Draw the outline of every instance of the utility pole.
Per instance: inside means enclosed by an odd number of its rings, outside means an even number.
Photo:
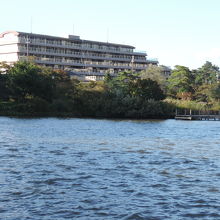
[[[134,67],[134,55],[132,55],[131,64],[131,69],[132,67],[131,71],[132,69],[132,73],[133,75]]]
[[[26,37],[27,51],[27,59],[29,56],[29,47],[30,41],[28,36]]]

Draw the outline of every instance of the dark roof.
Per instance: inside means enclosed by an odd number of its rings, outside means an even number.
[[[81,43],[83,42],[103,45],[110,46],[115,46],[134,49],[136,48],[133,46],[121,44],[112,43],[96,41],[80,39],[67,38],[54,36],[48,35],[39,34],[23,32],[18,32],[19,34],[24,35],[31,35],[40,37],[44,37],[49,39],[53,39],[66,40],[73,42],[81,42]]]

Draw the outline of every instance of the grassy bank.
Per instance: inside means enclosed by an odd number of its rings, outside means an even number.
[[[164,100],[166,103],[170,104],[176,108],[179,109],[189,109],[197,111],[220,111],[220,102],[214,101],[216,102],[201,102],[190,100],[181,100],[168,98]]]
[[[162,101],[148,100],[144,102],[134,102],[126,100],[108,99],[105,97],[100,97],[94,96],[97,97],[89,102],[83,102],[83,100],[78,100],[78,105],[71,103],[60,102],[52,103],[42,103],[38,100],[37,102],[30,101],[26,103],[8,102],[0,102],[0,116],[27,117],[57,117],[92,118],[122,119],[167,119],[174,118],[176,109],[182,110],[186,109],[190,109],[194,111],[220,111],[220,104],[216,102],[217,103],[205,103],[193,101],[180,100],[172,99],[166,99]],[[105,101],[103,104],[103,99]]]
[[[173,106],[163,101],[159,101],[149,100],[145,102],[137,103],[125,101],[117,100],[112,100],[102,97],[102,100],[96,96],[96,100],[94,99],[90,102],[83,102],[78,100],[78,105],[71,103],[60,102],[59,105],[54,106],[54,103],[44,103],[40,104],[38,99],[38,103],[31,101],[26,103],[8,102],[0,102],[0,115],[3,116],[28,117],[60,117],[99,118],[107,118],[112,119],[116,118],[125,119],[166,119],[174,117],[174,110]],[[105,98],[105,103],[101,102]]]

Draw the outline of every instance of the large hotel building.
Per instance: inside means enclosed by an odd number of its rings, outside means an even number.
[[[109,73],[114,76],[121,71],[130,70],[136,72],[144,70],[150,65],[158,65],[158,60],[148,60],[146,52],[139,52],[135,51],[135,47],[127,45],[103,42],[79,39],[81,38],[79,36],[71,35],[67,38],[52,36],[38,34],[13,31],[6,31],[0,35],[0,62],[4,61],[10,64],[31,56],[37,64],[56,69],[61,69],[69,72],[71,76],[76,77],[82,80],[102,80],[105,74]]]

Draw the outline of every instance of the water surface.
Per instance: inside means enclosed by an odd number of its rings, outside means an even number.
[[[122,121],[82,119],[58,119],[54,118],[34,119],[21,119],[0,117],[0,219],[12,220],[23,220],[32,219],[36,220],[67,219],[93,220],[100,219],[142,219],[153,220],[206,219],[220,220],[220,121],[178,121],[172,120],[156,121]]]

